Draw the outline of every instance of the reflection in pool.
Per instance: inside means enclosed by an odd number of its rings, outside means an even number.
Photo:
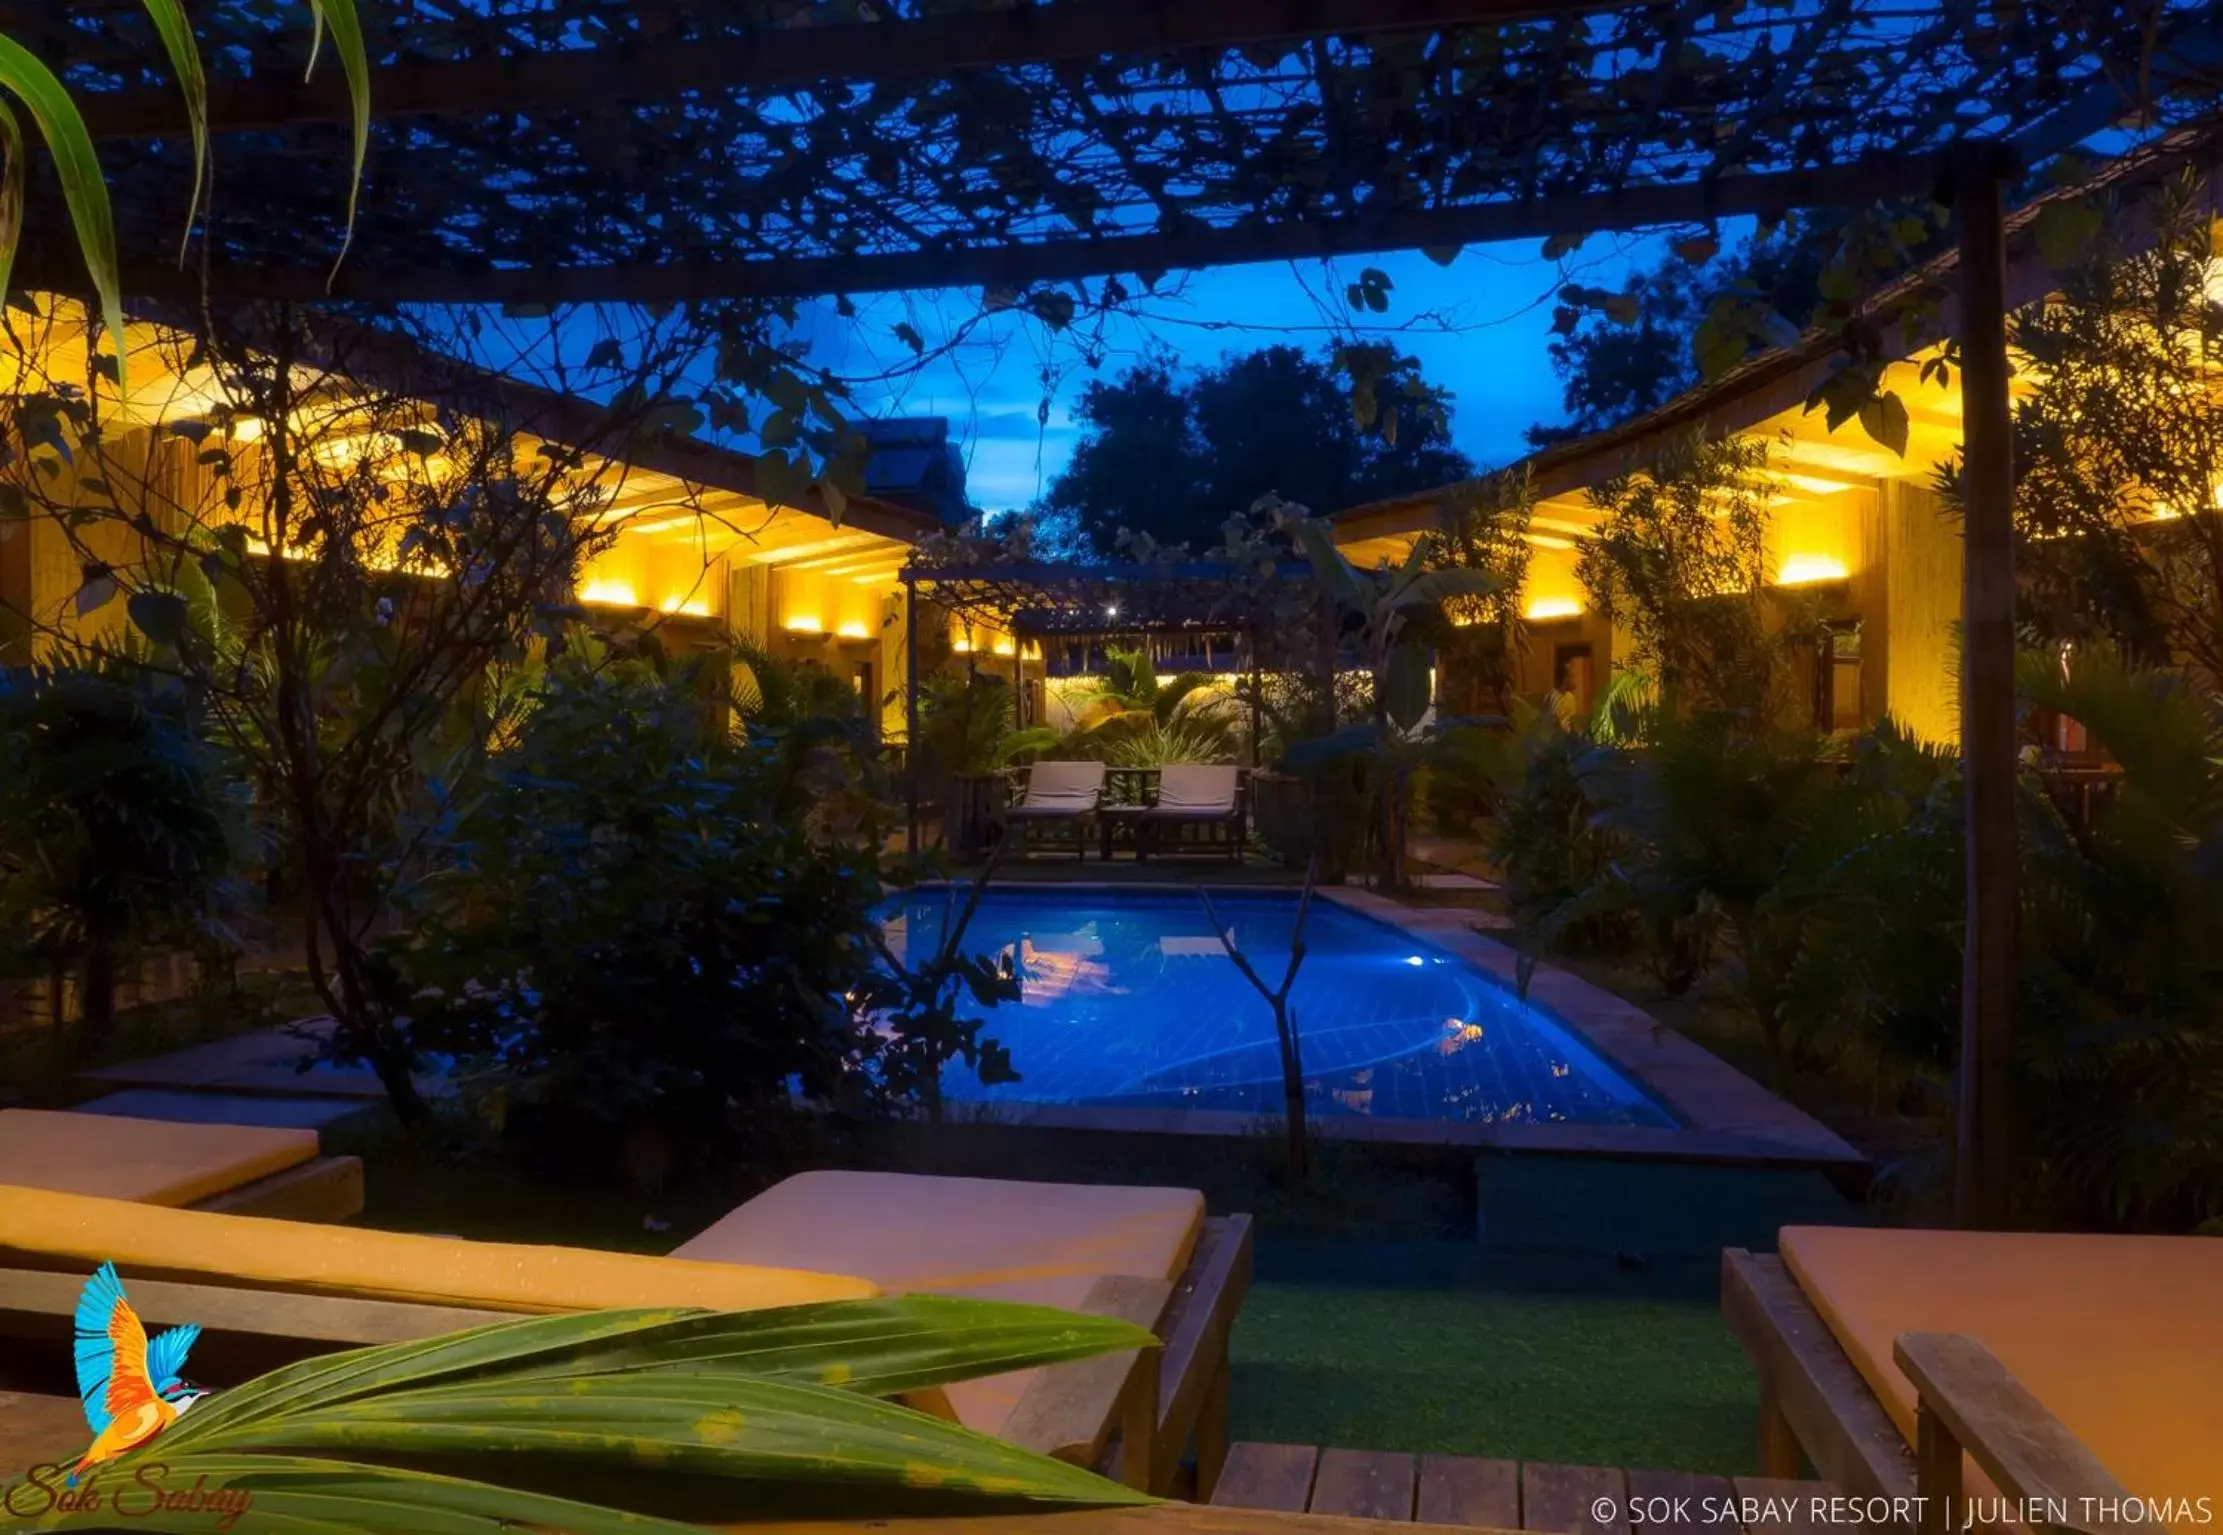
[[[943,1091],[951,1100],[1275,1112],[1280,1104],[1280,1073],[1271,1010],[1229,962],[1196,896],[1067,888],[991,890],[983,899],[964,947],[975,953],[1014,952],[1024,977],[1025,1000],[993,1010],[984,1033],[1008,1047],[1022,1081],[984,1088],[961,1063],[949,1068]],[[1314,902],[1306,933],[1306,959],[1293,995],[1314,1113],[1392,1118],[1670,1125],[1668,1115],[1563,1027],[1467,964],[1391,927],[1327,902]],[[1296,897],[1215,891],[1213,904],[1261,975],[1277,982],[1287,963]],[[884,911],[892,946],[937,945],[949,906],[944,892],[925,890],[894,901]]]

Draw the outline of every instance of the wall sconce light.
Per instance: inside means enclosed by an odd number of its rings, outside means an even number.
[[[636,589],[628,583],[620,581],[592,581],[580,590],[580,597],[583,602],[601,605],[636,607],[641,606]]]
[[[1579,602],[1571,598],[1541,598],[1529,604],[1524,615],[1530,621],[1540,622],[1579,616],[1583,610]]]
[[[1823,583],[1846,579],[1848,573],[1846,565],[1840,560],[1819,555],[1796,555],[1785,560],[1777,584],[1788,587]]]

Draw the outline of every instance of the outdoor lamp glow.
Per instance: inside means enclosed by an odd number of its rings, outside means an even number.
[[[1778,585],[1793,586],[1821,583],[1845,579],[1848,573],[1846,565],[1840,560],[1819,555],[1795,555],[1786,560],[1779,575]]]

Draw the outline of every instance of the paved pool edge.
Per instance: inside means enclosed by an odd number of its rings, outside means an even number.
[[[1666,1155],[1691,1160],[1722,1160],[1864,1170],[1869,1160],[1830,1129],[1693,1041],[1624,999],[1565,971],[1539,965],[1531,978],[1526,1000],[1574,1032],[1608,1061],[1663,1102],[1682,1124],[1672,1129],[1625,1126],[1493,1126],[1508,1149],[1581,1151],[1581,1142],[1601,1141],[1594,1154]],[[1318,897],[1401,929],[1474,965],[1510,990],[1517,985],[1518,952],[1475,928],[1471,913],[1452,908],[1417,908],[1363,887],[1321,888]],[[1514,1147],[1534,1131],[1554,1132],[1546,1139],[1564,1144]]]

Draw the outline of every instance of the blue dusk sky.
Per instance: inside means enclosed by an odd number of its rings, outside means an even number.
[[[1659,259],[1654,240],[1599,236],[1564,261],[1543,261],[1540,241],[1469,247],[1447,268],[1416,252],[1223,269],[1173,278],[1104,330],[1106,357],[1100,373],[1089,372],[1071,335],[1053,339],[1039,322],[1008,313],[981,319],[978,293],[902,294],[857,300],[858,320],[842,321],[827,310],[804,318],[815,361],[851,378],[909,374],[858,388],[855,401],[866,415],[946,416],[965,445],[972,502],[991,514],[1024,507],[1055,478],[1080,434],[1071,414],[1091,377],[1113,377],[1159,342],[1191,366],[1278,342],[1319,348],[1353,324],[1342,293],[1364,267],[1379,268],[1395,284],[1390,312],[1359,327],[1362,334],[1383,336],[1421,360],[1426,377],[1453,392],[1455,441],[1481,468],[1499,467],[1521,456],[1526,426],[1561,419],[1560,386],[1548,358],[1553,294],[1570,280],[1617,290],[1632,268]],[[968,323],[961,342],[920,369],[892,331],[907,321],[933,350]],[[1272,487],[1302,501],[1302,486]],[[1051,401],[1046,424],[1038,418],[1045,396]]]

